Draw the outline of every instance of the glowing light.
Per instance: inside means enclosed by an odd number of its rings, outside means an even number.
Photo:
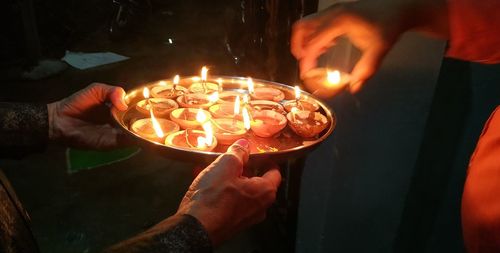
[[[218,78],[217,81],[219,88],[219,92],[222,92],[223,90],[223,82],[222,78]]]
[[[327,74],[327,78],[328,84],[332,85],[336,85],[340,83],[341,79],[340,72],[336,70],[334,71],[328,71]]]
[[[243,102],[245,105],[249,103],[249,97],[246,93],[243,97]]]
[[[252,94],[254,93],[254,83],[252,79],[253,78],[248,77],[247,80],[247,85],[249,93]]]
[[[219,99],[219,93],[217,92],[216,92],[212,93],[212,94],[208,96],[208,100],[212,103],[214,103],[218,101]]]
[[[207,144],[206,146],[206,141],[204,137],[200,136],[197,139],[197,146],[199,149],[203,149],[206,148]]]
[[[194,82],[198,82],[202,79],[200,77],[196,76],[194,77],[193,77],[190,79]]]
[[[251,128],[250,119],[248,111],[246,107],[243,107],[242,111],[243,117],[243,121],[245,129],[248,130]]]
[[[202,81],[206,81],[207,80],[208,68],[205,66],[203,66],[201,72],[201,79]]]
[[[207,119],[207,117],[204,112],[200,109],[199,109],[196,116],[196,120],[200,123],[204,123]]]
[[[168,84],[166,82],[162,80],[162,81],[159,82],[159,85],[161,86],[165,86]]]
[[[239,114],[240,112],[240,99],[239,94],[235,99],[234,105],[234,109],[233,111],[235,116]]]
[[[175,75],[173,79],[173,83],[174,85],[178,85],[180,81],[180,76],[179,75]]]
[[[201,142],[202,143],[207,146],[211,146],[213,142],[213,134],[214,136],[212,125],[205,114],[201,109],[199,109],[196,116],[196,120],[201,124],[203,129],[205,133],[205,137],[199,137],[198,138],[198,147],[199,147]],[[200,142],[200,138],[204,139]]]
[[[301,91],[299,87],[297,86],[295,86],[294,89],[295,95],[295,99],[298,100],[299,100],[301,95]]]
[[[150,95],[149,89],[146,87],[143,89],[143,95],[145,99],[148,99]]]
[[[161,126],[155,117],[153,111],[152,106],[150,109],[150,114],[153,127],[154,130],[157,136],[161,138],[164,137],[164,133],[161,128]]]

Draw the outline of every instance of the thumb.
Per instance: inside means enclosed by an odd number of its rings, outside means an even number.
[[[355,93],[359,91],[367,80],[373,76],[378,69],[384,57],[387,53],[388,49],[376,47],[368,49],[363,52],[361,57],[355,66],[351,74],[351,82],[350,89],[351,93]]]
[[[249,144],[248,140],[240,139],[228,148],[227,152],[221,155],[204,170],[200,174],[198,177],[209,177],[213,180],[223,180],[238,177],[242,175],[244,165],[248,162],[249,154]]]

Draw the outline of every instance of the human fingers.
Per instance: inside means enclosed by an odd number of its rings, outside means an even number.
[[[226,181],[229,179],[236,178],[242,175],[244,165],[247,163],[249,155],[249,142],[244,139],[240,139],[228,148],[227,152],[221,155],[198,175],[196,179],[194,180],[193,185],[197,187],[204,187],[204,184],[210,184],[214,181]]]
[[[291,51],[292,55],[298,59],[301,59],[303,56],[303,46],[306,39],[311,32],[312,28],[308,24],[309,21],[304,20],[300,20],[296,22],[295,22],[292,28],[292,33],[290,41]]]
[[[302,49],[302,56],[300,59],[300,72],[302,76],[310,70],[316,67],[318,57],[325,53],[329,48],[335,44],[335,39],[344,34],[344,30],[339,21],[333,21],[328,23],[330,25],[323,25],[313,33],[311,35],[309,39],[303,44]]]
[[[350,89],[351,93],[355,93],[359,91],[367,80],[371,78],[378,69],[384,57],[387,53],[389,49],[385,47],[378,46],[374,46],[363,51],[360,60],[356,64],[351,73],[351,82]]]
[[[127,105],[124,100],[125,92],[122,88],[101,83],[93,83],[84,89],[78,92],[71,97],[70,100],[71,105],[81,112],[91,107],[102,104],[107,101],[110,101],[117,109],[122,110],[126,110],[128,106]]]

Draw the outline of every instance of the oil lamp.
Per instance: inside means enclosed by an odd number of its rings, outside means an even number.
[[[156,115],[160,117],[168,117],[171,111],[179,107],[176,102],[170,99],[162,98],[149,98],[149,89],[144,87],[143,91],[143,95],[145,99],[140,101],[136,105],[136,110],[143,114],[148,115],[151,109],[152,108]]]
[[[281,114],[286,114],[286,113],[282,105],[276,102],[265,100],[253,100],[249,102],[249,104],[253,110],[259,111],[264,110],[271,110],[277,112]]]
[[[219,103],[231,103],[231,104],[235,102],[236,97],[239,97],[243,95],[242,93],[235,91],[223,91],[219,96]]]
[[[296,107],[300,110],[309,111],[316,111],[320,108],[319,104],[311,100],[304,99],[302,95],[301,97],[301,91],[299,87],[295,85],[294,90],[295,96],[295,100],[291,100],[284,103],[283,105],[287,112],[290,112],[292,108]]]
[[[242,138],[246,135],[247,131],[242,121],[229,118],[217,118],[212,120],[214,127],[215,136],[219,143],[223,145],[230,145],[237,140]]]
[[[194,108],[179,108],[174,110],[173,110],[170,115],[170,119],[178,124],[179,124],[180,128],[185,129],[195,129],[200,127],[201,126],[199,122],[197,120],[197,114],[198,114],[200,110],[209,120],[211,116],[209,112],[207,111]]]
[[[328,121],[326,117],[319,112],[315,112],[298,110],[294,107],[287,115],[288,124],[295,133],[300,136],[306,138],[311,138],[316,136],[322,132],[328,125]]]
[[[180,106],[180,107],[191,108],[198,108],[207,109],[216,102],[218,98],[218,94],[216,95],[210,95],[203,93],[190,93],[177,97],[177,101]]]
[[[259,87],[255,88],[254,82],[251,78],[247,78],[247,85],[249,93],[252,98],[256,100],[268,100],[278,102],[282,101],[285,97],[284,93],[280,90],[275,88],[267,87]]]
[[[131,130],[140,136],[149,140],[157,142],[162,143],[165,138],[165,136],[173,132],[179,131],[179,125],[172,121],[159,118],[158,120],[154,115],[152,108],[150,111],[150,118],[139,119],[132,124]]]
[[[270,137],[281,131],[286,125],[287,121],[286,117],[282,114],[271,110],[263,110],[259,111],[253,111],[253,119],[251,123],[251,128],[255,135],[262,137]]]
[[[320,97],[326,98],[331,97],[335,95],[345,89],[346,89],[350,82],[350,75],[344,72],[336,70],[332,70],[325,68],[317,68],[309,71],[305,74],[303,78],[303,82],[308,89],[311,93]]]
[[[174,99],[184,94],[188,93],[188,90],[184,87],[179,85],[180,79],[179,75],[176,75],[173,79],[173,80],[172,84],[168,84],[164,81],[160,81],[159,86],[156,86],[151,89],[151,93],[152,97],[157,98],[161,98]]]
[[[219,90],[219,86],[217,83],[209,82],[207,81],[208,73],[208,68],[204,65],[201,70],[201,78],[199,82],[194,82],[194,83],[190,85],[189,90],[190,92],[195,93],[207,93],[218,92]]]
[[[192,150],[203,151],[212,151],[217,145],[217,139],[212,137],[210,142],[207,138],[208,133],[203,131],[199,130],[186,129],[186,130],[179,131],[171,134],[166,137],[165,142],[166,145],[184,148]]]

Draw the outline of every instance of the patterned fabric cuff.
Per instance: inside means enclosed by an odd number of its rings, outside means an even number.
[[[31,153],[43,151],[48,140],[48,114],[47,105],[43,104],[32,104],[10,103],[6,103],[0,102],[0,157],[11,158],[18,158]]]

